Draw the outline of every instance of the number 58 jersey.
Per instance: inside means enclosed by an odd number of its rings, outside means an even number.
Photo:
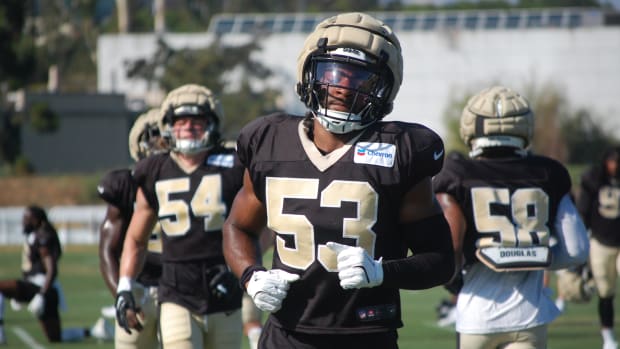
[[[292,283],[280,311],[273,313],[269,320],[276,326],[308,333],[362,333],[387,331],[401,326],[399,290],[382,286],[353,290],[343,290],[339,284],[336,256],[325,244],[330,241],[364,248],[372,258],[396,259],[406,257],[407,249],[399,219],[400,210],[406,193],[425,177],[431,177],[440,170],[443,162],[443,143],[435,133],[421,125],[396,122],[379,122],[368,127],[346,145],[328,154],[321,154],[309,137],[301,117],[282,114],[275,114],[258,119],[243,128],[238,139],[239,158],[248,170],[258,199],[265,205],[268,227],[275,232],[273,267],[300,275],[300,280]]]
[[[554,234],[555,219],[559,203],[563,196],[570,193],[571,181],[566,168],[555,160],[541,156],[529,155],[522,157],[483,159],[467,159],[461,156],[451,155],[446,158],[443,169],[433,180],[434,193],[446,193],[455,198],[464,214],[467,224],[463,249],[467,266],[482,259],[492,269],[502,270],[502,261],[506,260],[505,270],[530,269],[540,269],[549,262],[537,261],[526,254],[538,247],[548,248],[550,236]],[[503,255],[490,257],[480,253],[485,247],[492,250],[497,247]]]

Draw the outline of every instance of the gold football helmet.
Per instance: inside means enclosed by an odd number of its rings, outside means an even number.
[[[527,100],[515,91],[503,86],[494,86],[483,90],[469,99],[462,113],[460,121],[460,135],[462,139],[471,149],[470,156],[474,157],[480,155],[485,148],[496,147],[510,147],[522,150],[528,146],[533,136],[534,128],[534,116]]]
[[[160,126],[170,141],[171,150],[187,154],[194,154],[212,148],[218,141],[220,137],[219,130],[220,123],[223,118],[223,111],[219,102],[211,90],[203,86],[195,84],[187,84],[170,91],[163,102],[161,108]],[[177,139],[172,131],[172,126],[177,117],[186,116],[203,117],[208,119],[208,127],[202,136],[198,139]]]
[[[128,142],[131,157],[136,161],[138,161],[153,154],[165,151],[167,147],[161,138],[161,133],[159,127],[159,120],[160,112],[159,108],[154,108],[140,115],[136,120],[130,130]]]
[[[340,134],[362,129],[381,119],[392,110],[392,104],[402,82],[403,68],[403,59],[399,40],[389,26],[369,15],[361,13],[345,13],[327,19],[320,23],[307,38],[297,61],[297,77],[298,81],[296,90],[302,101],[314,114],[325,128],[331,132]],[[343,108],[333,108],[328,102],[330,91],[335,88],[346,89],[347,97],[342,99]]]

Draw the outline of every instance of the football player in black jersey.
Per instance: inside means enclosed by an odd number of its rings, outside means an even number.
[[[104,176],[97,187],[100,196],[107,204],[106,215],[100,227],[99,253],[100,259],[100,270],[108,288],[115,299],[118,285],[119,269],[119,263],[126,232],[133,213],[137,188],[130,169],[112,170]],[[161,272],[161,248],[158,235],[155,239],[149,240],[149,246],[144,267],[137,278],[137,285],[133,288],[134,298],[140,302],[139,306],[142,312],[141,331],[126,332],[117,324],[114,332],[115,348],[120,349],[139,349],[156,348],[158,344],[157,332],[159,316],[157,306],[156,290]],[[139,116],[134,123],[129,133],[129,147],[132,158],[138,161],[150,155],[167,151],[167,146],[159,130],[159,108],[155,108]]]
[[[224,226],[224,248],[226,260],[258,307],[270,313],[259,342],[259,348],[397,348],[397,329],[402,326],[399,289],[425,289],[446,283],[454,272],[454,261],[449,228],[433,195],[431,177],[441,169],[444,151],[442,140],[431,130],[419,124],[380,121],[390,111],[402,79],[402,55],[398,39],[387,25],[369,15],[361,13],[345,13],[326,19],[308,36],[298,60],[298,94],[309,109],[305,118],[281,113],[262,117],[243,128],[238,139],[238,154],[246,169],[243,187],[236,197],[230,214]],[[272,270],[266,270],[260,265],[256,247],[259,235],[265,225],[276,233]],[[407,258],[408,249],[414,254]]]
[[[456,329],[459,334],[458,348],[463,349],[492,349],[508,347],[531,348],[547,348],[547,324],[560,314],[553,301],[543,288],[543,275],[546,268],[559,269],[581,264],[587,259],[588,243],[586,231],[570,195],[571,181],[566,168],[558,162],[547,157],[534,155],[525,150],[533,135],[534,116],[526,99],[510,88],[494,86],[478,93],[469,100],[463,111],[460,122],[460,135],[471,150],[470,158],[449,156],[442,170],[433,180],[434,189],[452,230],[456,256],[464,255],[465,266],[462,285],[457,300]],[[551,236],[558,242],[550,245]]]
[[[620,146],[607,149],[600,163],[590,168],[581,177],[580,195],[578,197],[578,207],[586,225],[591,230],[591,240],[590,263],[599,299],[598,310],[604,344],[603,349],[612,349],[617,348],[618,344],[613,333],[614,321],[614,306],[613,306],[618,270],[616,262],[620,252]]]
[[[168,94],[161,107],[161,128],[170,143],[170,153],[152,155],[138,162],[134,171],[134,179],[138,186],[135,209],[125,239],[121,261],[116,305],[118,322],[127,329],[140,327],[133,315],[138,307],[131,293],[135,279],[141,269],[148,240],[155,223],[159,222],[162,232],[162,275],[159,282],[160,322],[161,340],[164,348],[240,348],[242,329],[240,306],[242,293],[237,280],[226,266],[222,250],[222,226],[234,197],[242,183],[243,168],[234,150],[222,147],[219,138],[219,125],[223,116],[219,102],[208,88],[189,83],[173,90]]]
[[[23,215],[23,226],[25,238],[22,260],[22,268],[23,278],[16,280],[0,280],[0,293],[5,296],[19,303],[27,303],[27,308],[39,321],[49,342],[70,342],[79,341],[91,335],[89,328],[70,328],[62,329],[59,312],[60,298],[60,291],[56,280],[58,275],[58,264],[62,251],[57,232],[50,222],[44,209],[35,205],[26,208]],[[0,321],[4,317],[0,312]]]

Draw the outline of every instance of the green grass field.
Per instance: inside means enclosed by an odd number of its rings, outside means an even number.
[[[60,267],[60,278],[68,304],[68,311],[61,314],[64,327],[75,327],[92,326],[99,316],[101,307],[112,304],[113,301],[99,274],[97,250],[95,246],[70,246],[65,248]],[[455,349],[455,334],[453,328],[441,328],[436,325],[435,306],[448,294],[441,287],[425,291],[403,291],[402,295],[404,328],[399,331],[401,348],[438,349]],[[599,333],[595,300],[587,304],[569,304],[567,311],[550,326],[548,346],[551,349],[587,349],[600,348],[602,344]],[[95,338],[78,343],[65,343],[53,345],[46,342],[38,323],[27,311],[14,312],[7,303],[5,311],[5,329],[9,344],[6,348],[82,348],[86,349],[97,348],[101,349],[114,347],[112,343],[99,343]],[[0,279],[14,278],[19,277],[21,247],[0,247]],[[16,329],[22,329],[40,345],[34,346],[23,341],[16,333]],[[244,349],[248,347],[244,340]],[[618,302],[615,308],[620,309]]]

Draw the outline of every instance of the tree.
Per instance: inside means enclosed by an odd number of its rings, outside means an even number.
[[[561,127],[561,133],[565,136],[568,147],[569,156],[568,160],[570,163],[587,164],[592,163],[593,159],[598,159],[610,145],[619,142],[609,132],[604,126],[594,121],[590,112],[584,109],[580,109],[575,112],[572,118],[565,121]]]
[[[5,88],[10,90],[23,85],[31,79],[32,73],[36,66],[34,45],[31,37],[24,32],[27,11],[26,2],[22,0],[7,0],[0,2],[0,84],[5,85]]]
[[[13,107],[6,99],[8,91],[24,85],[32,79],[32,73],[35,68],[34,46],[30,37],[24,34],[24,29],[27,11],[26,2],[19,0],[7,0],[0,3],[0,164],[4,168],[3,172],[7,171],[7,167],[12,166],[18,158],[21,151],[20,145],[21,141],[19,120],[13,111]]]
[[[552,84],[538,85],[533,83],[519,90],[527,98],[534,113],[535,127],[531,148],[535,153],[545,155],[565,163],[578,164],[590,163],[592,159],[598,159],[605,148],[619,141],[602,124],[594,122],[594,118],[589,111],[569,105],[562,89]],[[461,113],[469,97],[478,91],[467,91],[464,95],[452,98],[444,113],[444,120],[446,124],[447,134],[445,138],[446,148],[450,151],[468,152],[468,148],[463,144],[459,134],[459,122]]]
[[[272,75],[270,69],[260,62],[252,58],[252,52],[260,49],[260,40],[257,38],[245,44],[234,46],[227,46],[217,39],[210,45],[202,49],[190,49],[174,50],[162,39],[158,39],[158,48],[155,54],[149,59],[142,59],[131,63],[128,76],[134,78],[141,78],[153,85],[167,91],[188,83],[194,83],[206,86],[218,95],[222,103],[225,116],[223,135],[230,138],[235,137],[240,128],[248,122],[261,115],[272,112],[277,109],[277,101],[281,94],[280,91],[267,87],[263,82]]]

